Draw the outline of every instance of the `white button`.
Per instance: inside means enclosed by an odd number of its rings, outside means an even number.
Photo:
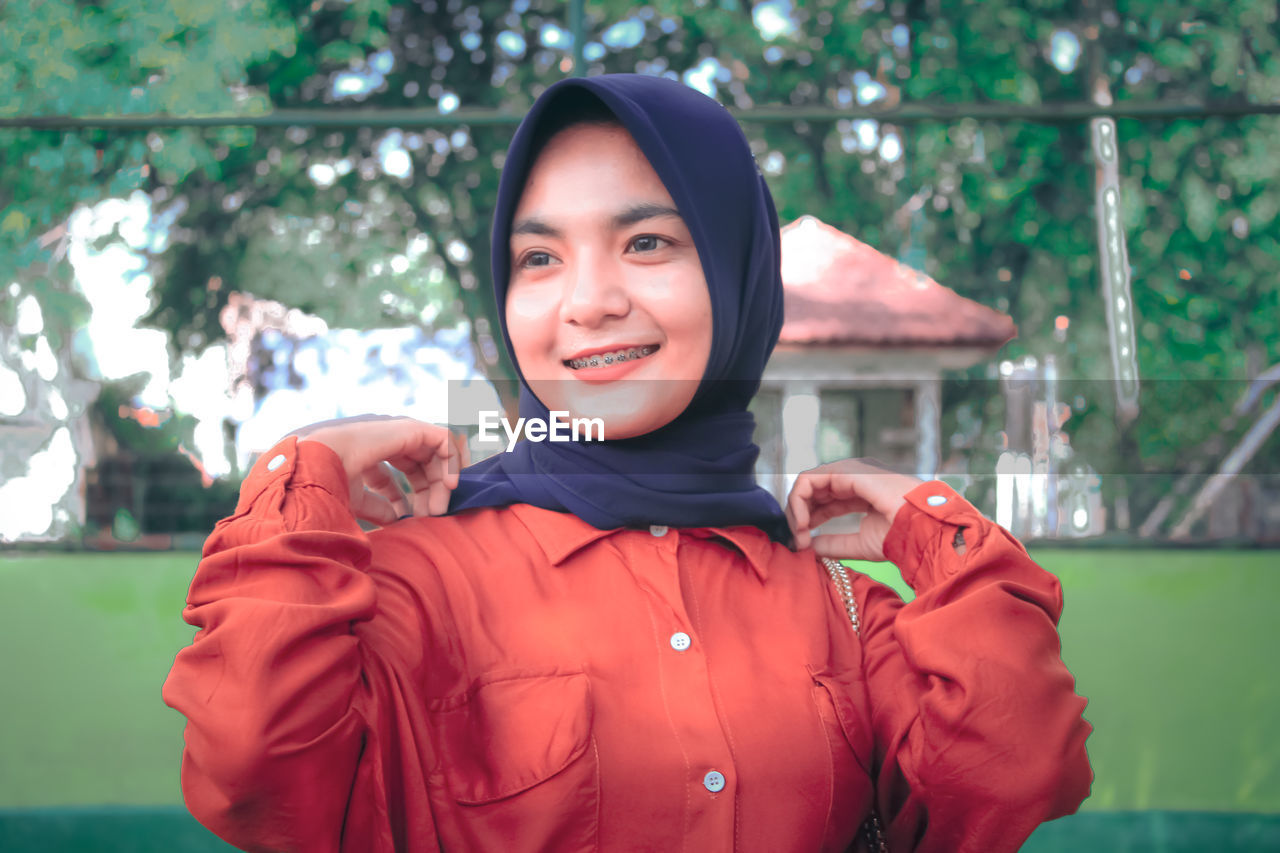
[[[678,651],[683,651],[689,648],[691,644],[691,638],[686,632],[675,632],[670,639],[670,644],[672,648]]]
[[[948,499],[944,496],[938,495],[932,495],[927,498],[928,505],[933,506],[939,506],[945,503]]]
[[[651,534],[656,537],[660,537],[665,536],[669,529],[666,525],[651,525],[650,530]]]
[[[280,467],[286,460],[286,457],[282,454],[278,454],[269,461],[266,467],[268,471],[273,471]]]
[[[703,783],[705,788],[709,791],[714,793],[722,790],[725,786],[725,777],[719,771],[710,771],[704,776]]]

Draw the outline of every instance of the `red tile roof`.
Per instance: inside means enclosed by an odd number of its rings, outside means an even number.
[[[782,228],[782,276],[784,285],[785,319],[780,341],[784,344],[885,344],[939,346],[984,346],[997,347],[1016,335],[1016,327],[1009,316],[964,297],[915,270],[811,216],[805,216]]]

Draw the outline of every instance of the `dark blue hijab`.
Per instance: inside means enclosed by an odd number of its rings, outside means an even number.
[[[713,317],[712,345],[707,369],[692,401],[682,414],[661,429],[633,438],[595,442],[520,442],[509,452],[502,452],[463,470],[449,511],[522,503],[572,513],[598,529],[659,524],[678,527],[756,525],[782,543],[791,539],[782,511],[773,496],[755,484],[753,469],[760,449],[753,442],[754,418],[747,410],[784,321],[779,228],[774,204],[739,125],[721,104],[678,82],[649,75],[614,74],[558,81],[539,97],[517,130],[504,162],[492,230],[492,272],[504,339],[514,361],[504,310],[510,268],[509,231],[545,123],[558,99],[571,90],[584,90],[598,98],[630,133],[670,193],[694,239],[709,290]],[[550,414],[521,377],[519,412],[521,417],[548,419]]]

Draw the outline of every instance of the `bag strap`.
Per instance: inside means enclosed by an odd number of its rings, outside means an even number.
[[[860,637],[860,621],[856,603],[847,569],[838,561],[828,557],[821,557],[822,563],[839,593],[855,634]],[[874,801],[874,779],[873,781],[873,805],[870,813],[862,825],[861,830],[869,850],[875,853],[890,853]]]
[[[840,594],[855,634],[860,635],[860,623],[856,604],[847,570],[840,562],[828,557],[821,557],[823,564]]]

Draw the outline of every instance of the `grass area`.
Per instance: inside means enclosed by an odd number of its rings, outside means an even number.
[[[199,555],[189,552],[142,554],[7,555],[0,559],[0,680],[6,687],[4,726],[0,726],[0,808],[72,804],[180,804],[179,774],[184,719],[162,703],[160,689],[177,650],[190,642],[195,630],[181,620],[180,613]]]
[[[1097,777],[1086,810],[1171,809],[1280,813],[1280,740],[1270,733],[1280,714],[1280,682],[1273,676],[1280,638],[1273,607],[1280,598],[1280,553],[1261,551],[1036,550],[1033,556],[1062,579],[1067,603],[1061,627],[1065,658],[1090,702],[1087,716],[1096,728],[1089,747]],[[155,554],[0,554],[0,682],[6,685],[0,740],[0,809],[86,804],[160,805],[181,803],[178,780],[183,719],[161,703],[160,688],[176,651],[189,642],[194,630],[181,621],[180,610],[198,555],[182,552]],[[873,568],[882,578],[894,568],[882,564]]]
[[[1274,733],[1280,715],[1280,681],[1275,678],[1280,631],[1274,608],[1280,599],[1280,551],[1034,549],[1031,555],[1063,583],[1065,605],[1060,627],[1064,660],[1077,678],[1077,691],[1089,699],[1086,717],[1096,728],[1088,744],[1096,779],[1085,809],[1172,809],[1280,812],[1280,740]],[[901,582],[891,564],[862,564],[882,580]]]

